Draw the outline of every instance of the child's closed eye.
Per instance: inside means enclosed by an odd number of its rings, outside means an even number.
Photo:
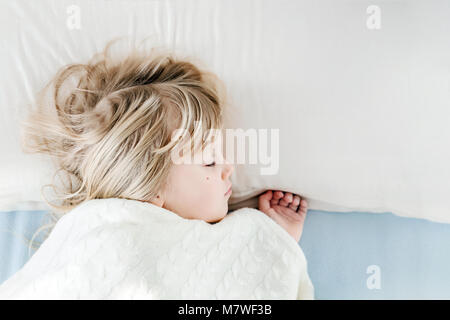
[[[215,162],[212,162],[212,163],[205,165],[208,167],[214,166],[215,164]]]

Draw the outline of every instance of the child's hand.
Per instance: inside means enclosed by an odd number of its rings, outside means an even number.
[[[300,240],[307,211],[307,204],[306,200],[300,198],[300,196],[289,193],[284,193],[281,191],[275,191],[269,190],[261,195],[258,200],[259,205],[259,209],[285,229],[297,242]]]

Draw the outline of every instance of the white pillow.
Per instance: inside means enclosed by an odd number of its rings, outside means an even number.
[[[306,4],[290,4],[282,9],[271,5],[264,7],[266,25],[262,25],[252,45],[262,49],[252,51],[252,59],[242,71],[241,92],[235,98],[240,103],[235,119],[227,126],[238,128],[280,128],[280,169],[277,175],[261,175],[259,169],[266,166],[238,165],[234,179],[236,189],[230,201],[234,204],[252,197],[267,189],[279,189],[301,194],[310,200],[310,208],[337,211],[391,212],[403,216],[421,218],[450,223],[450,43],[448,39],[450,5],[441,2],[413,3],[407,1],[381,4],[381,30],[369,30],[365,24],[365,5],[338,1],[314,8]]]
[[[3,47],[0,53],[1,117],[0,122],[2,155],[0,159],[0,210],[44,207],[40,193],[41,185],[51,182],[52,166],[42,158],[20,153],[17,125],[25,106],[60,66],[73,62],[84,62],[115,36],[131,35],[139,39],[153,34],[156,44],[167,46],[175,51],[202,59],[226,82],[235,110],[229,113],[226,128],[279,129],[279,170],[277,175],[260,175],[260,165],[236,165],[231,205],[250,199],[266,189],[279,189],[303,195],[309,200],[310,208],[339,211],[393,212],[398,215],[450,222],[450,206],[448,200],[450,188],[450,129],[449,125],[450,115],[450,43],[448,39],[450,8],[448,3],[435,1],[419,2],[404,1],[384,2],[375,7],[356,1],[243,1],[237,2],[215,1],[78,1],[75,6],[49,0],[40,2],[18,1],[1,4],[0,19]]]

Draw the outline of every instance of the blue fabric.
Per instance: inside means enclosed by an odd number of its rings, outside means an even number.
[[[359,212],[339,213],[309,210],[300,244],[308,261],[308,271],[315,288],[315,299],[450,299],[450,224],[441,224],[419,219],[404,218],[388,213],[379,214]],[[28,247],[18,234],[24,233],[29,238],[43,222],[45,211],[16,211],[14,212],[0,212],[0,283],[22,267],[28,259]],[[375,266],[380,285],[379,289],[367,285],[367,280],[373,276],[370,266]],[[13,230],[18,235],[14,236],[5,230],[9,229]]]
[[[26,238],[30,239],[40,226],[44,223],[48,221],[46,217],[46,211],[13,211],[9,212],[0,212],[0,283],[1,283],[12,275],[22,267],[29,258],[28,249],[28,242]],[[42,240],[42,236],[37,236],[35,240]],[[30,254],[32,255],[36,250],[31,250]]]
[[[361,212],[339,213],[309,210],[300,244],[308,261],[309,275],[315,287],[316,299],[450,299],[450,224],[440,224],[421,219],[405,218],[388,213],[365,213]],[[379,268],[380,289],[368,289],[367,280],[373,273],[367,273],[367,268],[373,265]]]

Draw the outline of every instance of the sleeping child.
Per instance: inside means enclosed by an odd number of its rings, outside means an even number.
[[[200,143],[194,146],[194,154],[202,153],[201,162],[187,163],[173,163],[171,153],[180,145],[192,147],[192,141],[204,132],[214,128],[222,129],[226,100],[222,83],[213,73],[202,69],[186,59],[176,58],[170,53],[153,49],[149,52],[134,50],[124,57],[114,59],[110,52],[111,43],[86,64],[71,64],[63,67],[38,95],[23,128],[23,144],[25,152],[36,152],[50,155],[58,171],[65,174],[68,182],[62,186],[51,185],[55,191],[57,203],[46,201],[52,209],[53,223],[47,226],[49,231],[45,240],[22,268],[0,286],[0,298],[5,299],[313,299],[313,287],[308,275],[306,260],[299,244],[307,211],[307,202],[298,195],[280,190],[269,190],[259,196],[258,208],[241,208],[228,214],[228,200],[232,193],[231,176],[235,167],[211,147],[211,136],[200,136]],[[177,139],[172,138],[176,129],[182,129],[187,135]]]

